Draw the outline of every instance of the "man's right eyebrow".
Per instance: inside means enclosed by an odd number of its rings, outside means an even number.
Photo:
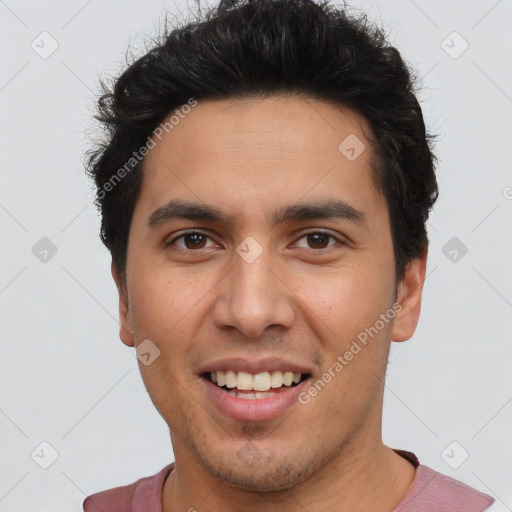
[[[173,199],[163,206],[155,210],[148,219],[148,225],[153,226],[175,220],[183,219],[199,221],[205,221],[222,223],[229,226],[233,223],[233,219],[225,214],[219,209],[213,206],[184,200]]]

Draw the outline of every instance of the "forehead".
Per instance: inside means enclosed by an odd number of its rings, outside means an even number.
[[[143,184],[137,208],[147,216],[173,198],[192,199],[210,204],[215,203],[236,216],[250,210],[252,217],[270,218],[275,205],[295,203],[303,199],[315,200],[335,196],[360,209],[377,211],[385,206],[380,193],[375,189],[372,169],[373,155],[369,140],[370,128],[361,116],[347,108],[310,98],[275,96],[263,99],[257,98],[211,100],[201,101],[187,114],[180,117],[180,121],[158,139],[154,138],[156,145],[145,158]]]

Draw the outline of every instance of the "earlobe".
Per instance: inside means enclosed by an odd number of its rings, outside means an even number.
[[[134,339],[133,330],[130,317],[129,310],[128,296],[126,288],[120,276],[117,268],[112,261],[111,268],[111,272],[118,291],[119,305],[119,333],[121,341],[126,345],[132,347],[134,346]]]
[[[402,306],[396,313],[391,336],[392,341],[400,342],[410,339],[414,333],[419,320],[423,287],[425,279],[428,245],[418,257],[413,260],[407,265],[404,277],[399,286],[397,293],[397,302]]]

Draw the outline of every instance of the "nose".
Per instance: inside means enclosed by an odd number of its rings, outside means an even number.
[[[219,284],[219,295],[213,307],[212,314],[214,323],[218,328],[225,329],[233,326],[246,336],[256,338],[262,335],[267,327],[274,326],[289,328],[293,325],[295,314],[293,303],[293,293],[280,276],[274,271],[271,258],[266,250],[256,260],[249,262],[236,254],[233,268]]]

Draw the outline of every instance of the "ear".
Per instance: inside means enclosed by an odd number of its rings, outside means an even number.
[[[425,279],[428,245],[418,257],[411,261],[406,267],[404,278],[400,283],[397,292],[397,302],[402,306],[396,313],[391,336],[392,341],[400,342],[410,339],[414,333],[419,319],[423,286]]]
[[[134,337],[132,333],[132,326],[129,311],[128,296],[125,284],[120,276],[116,265],[112,261],[111,268],[112,276],[117,286],[119,299],[119,323],[120,329],[119,333],[121,341],[128,346],[134,347]]]

